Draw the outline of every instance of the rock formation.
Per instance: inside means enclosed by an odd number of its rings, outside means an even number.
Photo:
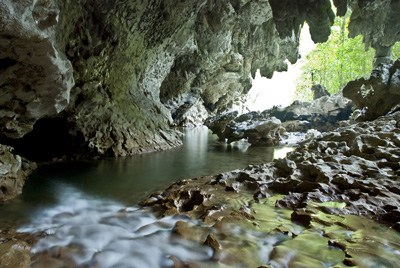
[[[229,143],[243,139],[245,139],[250,143],[254,145],[262,145],[273,146],[279,144],[281,137],[284,133],[285,129],[281,127],[281,121],[276,118],[258,114],[257,112],[252,112],[236,117],[238,112],[232,112],[224,115],[208,118],[205,123],[205,124],[213,133],[218,135],[220,141],[226,141]]]
[[[381,1],[359,0],[357,1],[348,1],[349,6],[353,11],[350,19],[349,28],[349,36],[353,38],[358,35],[363,35],[363,41],[365,44],[366,48],[372,47],[376,49],[375,60],[376,67],[380,63],[390,63],[392,47],[396,42],[400,40],[400,22],[398,19],[398,15],[400,11],[400,3],[397,1],[385,0]]]
[[[331,94],[327,91],[326,87],[320,84],[317,84],[312,86],[311,90],[313,93],[313,99],[315,100],[324,96],[330,96]]]
[[[325,132],[333,130],[341,125],[342,121],[346,121],[352,113],[353,104],[350,100],[345,98],[340,94],[335,94],[331,96],[324,96],[310,102],[295,101],[289,107],[273,107],[273,108],[262,112],[264,115],[273,116],[282,121],[282,125],[288,132],[306,132],[310,129],[314,129]]]
[[[391,109],[396,107],[400,102],[400,58],[393,64],[380,64],[374,69],[369,78],[360,78],[348,83],[343,90],[344,96],[353,100],[359,111],[357,112],[356,119],[361,121],[366,120],[373,120],[380,116],[388,113]]]
[[[25,181],[35,167],[35,164],[23,158],[18,155],[13,154],[13,148],[5,145],[0,145],[0,201],[8,200],[16,196],[21,193]]]
[[[332,96],[322,96],[311,102],[304,102],[296,101],[288,107],[280,107],[276,106],[261,113],[251,112],[238,116],[238,112],[233,112],[208,118],[204,123],[214,134],[218,135],[220,141],[226,141],[229,143],[243,139],[247,139],[252,145],[266,145],[271,146],[279,144],[286,132],[306,132],[312,129],[320,131],[330,131],[346,123],[342,121],[347,121],[352,113],[353,103],[340,94],[336,94]],[[319,91],[322,88],[317,87]]]
[[[229,107],[251,88],[250,75],[254,76],[259,68],[262,76],[271,77],[274,71],[286,70],[288,59],[292,64],[299,58],[298,50],[300,27],[307,19],[313,40],[318,43],[327,40],[334,17],[330,0],[278,1],[274,0],[230,1],[195,0],[184,1],[160,0],[134,1],[76,0],[25,0],[17,1],[5,0],[0,2],[0,143],[14,146],[18,153],[35,152],[43,158],[52,159],[66,154],[92,156],[121,156],[166,149],[180,145],[179,135],[170,129],[170,125],[195,125],[205,119],[207,113],[218,114],[227,111]],[[400,5],[395,1],[359,1],[349,1],[349,6],[354,9],[350,31],[352,35],[363,32],[367,44],[385,51],[399,38],[396,16]],[[64,139],[53,146],[46,146],[47,141],[39,134],[53,129],[53,122],[63,131],[55,131],[53,136],[61,135]],[[347,7],[346,1],[337,0],[338,14],[342,16]],[[30,148],[32,144],[43,149]]]
[[[284,159],[278,159],[266,164],[250,166],[246,169],[219,174],[218,176],[181,181],[173,185],[165,191],[154,194],[143,205],[160,206],[163,210],[164,215],[183,213],[206,220],[215,221],[217,216],[213,215],[218,208],[211,206],[213,198],[218,194],[210,194],[211,188],[215,191],[215,185],[221,186],[227,191],[251,191],[255,201],[259,201],[275,194],[281,194],[285,196],[276,201],[276,206],[300,211],[292,216],[293,220],[300,219],[301,211],[308,204],[314,202],[320,203],[327,202],[344,202],[343,207],[333,208],[326,212],[332,214],[343,214],[368,215],[377,220],[386,222],[399,230],[400,226],[399,208],[400,204],[400,187],[399,174],[400,144],[398,126],[400,119],[400,111],[392,115],[380,118],[372,122],[364,122],[341,128],[310,141],[306,141]],[[221,212],[225,209],[220,207]]]

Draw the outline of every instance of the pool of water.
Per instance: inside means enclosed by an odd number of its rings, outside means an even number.
[[[268,162],[277,157],[283,157],[293,148],[288,146],[274,147],[259,147],[251,146],[245,142],[236,142],[231,145],[219,142],[217,136],[212,134],[205,126],[197,128],[184,130],[183,146],[168,151],[144,154],[130,157],[114,159],[107,159],[87,162],[63,163],[40,167],[28,180],[22,194],[17,198],[0,204],[0,229],[17,228],[22,224],[30,222],[44,210],[63,205],[73,207],[75,203],[82,199],[99,200],[106,200],[119,203],[124,206],[132,206],[143,200],[152,192],[163,189],[178,180],[216,174],[227,171],[244,168],[250,164],[258,164]],[[79,196],[73,194],[79,192]]]
[[[252,193],[237,195],[233,192],[224,192],[222,197],[226,204],[239,210],[244,206],[255,215],[257,225],[234,221],[210,226],[181,215],[156,218],[150,209],[143,209],[136,205],[152,192],[164,189],[174,182],[183,179],[217,174],[226,171],[245,168],[248,164],[258,164],[271,161],[275,158],[283,157],[294,148],[286,146],[272,148],[250,146],[245,142],[238,142],[230,145],[218,142],[217,137],[211,134],[207,128],[185,129],[184,146],[167,151],[124,158],[74,163],[63,163],[40,167],[29,179],[22,195],[15,199],[0,204],[0,230],[11,228],[21,232],[35,233],[42,232],[46,235],[35,244],[31,251],[31,267],[37,268],[58,267],[96,267],[101,268],[142,267],[188,267],[183,263],[187,262],[193,267],[257,267],[268,263],[274,267],[348,267],[348,262],[353,261],[361,267],[400,267],[400,234],[388,227],[358,216],[335,216],[316,213],[312,229],[305,228],[291,221],[290,210],[277,209],[274,205],[278,196],[270,197],[259,203],[253,203]],[[209,232],[215,234],[222,246],[221,261],[215,261],[213,250],[202,242]],[[192,227],[194,234],[203,233],[200,243],[174,234],[176,226],[183,223]],[[325,202],[321,206],[343,206],[342,203]],[[335,244],[345,246],[347,254]]]

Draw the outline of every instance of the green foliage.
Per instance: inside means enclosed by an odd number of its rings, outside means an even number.
[[[399,58],[400,58],[400,42],[397,42],[393,47],[392,56],[393,60],[395,60]]]
[[[374,55],[374,49],[365,50],[364,44],[362,42],[362,35],[352,39],[348,37],[348,31],[349,13],[344,18],[337,17],[332,28],[332,33],[329,39],[326,43],[318,44],[315,50],[311,51],[305,58],[305,63],[302,69],[302,73],[297,82],[295,98],[305,101],[312,100],[312,94],[311,89],[312,85],[318,83],[324,85],[330,93],[337,93],[350,81],[356,79],[357,77],[369,75],[372,70]]]

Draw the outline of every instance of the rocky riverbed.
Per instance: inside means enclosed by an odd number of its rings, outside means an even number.
[[[251,165],[246,168],[211,176],[179,181],[165,190],[154,193],[137,208],[126,208],[108,204],[101,205],[103,213],[86,225],[72,228],[55,228],[89,213],[86,209],[92,209],[92,205],[78,212],[58,213],[51,221],[54,226],[43,232],[39,230],[30,234],[3,232],[0,247],[7,263],[19,262],[20,267],[93,267],[139,266],[127,261],[136,259],[138,263],[151,263],[149,255],[139,250],[138,243],[153,252],[152,264],[161,267],[395,267],[400,258],[400,211],[399,159],[400,155],[400,112],[370,121],[343,127],[302,143],[285,158],[261,165]],[[119,236],[105,235],[116,232]],[[90,249],[93,241],[96,249]],[[157,246],[156,240],[164,244]]]

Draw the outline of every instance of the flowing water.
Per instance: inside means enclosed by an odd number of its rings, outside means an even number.
[[[231,255],[240,257],[222,262],[213,262],[213,250],[196,242],[172,234],[177,222],[183,222],[210,232],[209,227],[183,216],[171,216],[160,219],[156,218],[149,209],[141,209],[136,205],[152,192],[163,189],[178,180],[215,174],[245,167],[250,164],[266,163],[284,155],[293,148],[285,146],[273,148],[249,146],[245,141],[229,145],[218,142],[216,136],[210,134],[207,128],[185,129],[184,143],[182,147],[162,152],[147,154],[126,158],[74,163],[67,163],[41,167],[29,179],[22,195],[13,200],[0,204],[0,229],[14,228],[21,232],[44,232],[46,236],[38,241],[32,250],[33,258],[31,266],[36,268],[47,267],[173,267],[175,261],[189,262],[196,267],[255,267],[269,262],[276,267],[290,267],[292,261],[310,265],[298,267],[346,267],[337,264],[344,259],[344,252],[336,247],[328,246],[328,238],[322,236],[321,232],[334,233],[344,237],[354,235],[354,240],[365,239],[378,241],[365,250],[370,260],[361,254],[354,255],[365,262],[364,267],[396,267],[396,261],[400,254],[400,236],[387,228],[366,220],[363,234],[354,230],[348,230],[345,226],[357,225],[358,218],[335,218],[334,222],[343,221],[340,227],[334,224],[309,230],[290,222],[290,211],[275,209],[272,200],[251,205],[250,209],[257,212],[259,225],[256,229],[238,224],[225,228],[220,240],[229,251],[229,246],[233,250]],[[234,205],[239,207],[250,202],[251,196],[234,197],[234,193],[227,193]],[[373,253],[378,252],[379,256],[370,255],[368,249]]]

